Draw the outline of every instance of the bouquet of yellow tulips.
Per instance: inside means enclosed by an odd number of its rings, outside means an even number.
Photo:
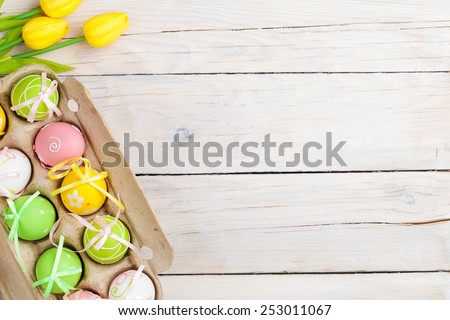
[[[129,27],[129,21],[125,12],[114,12],[97,15],[89,19],[83,26],[83,35],[69,40],[61,41],[66,36],[70,29],[68,22],[62,18],[74,12],[83,0],[40,0],[40,6],[28,12],[22,14],[9,16],[0,16],[0,32],[6,31],[0,41],[0,74],[8,74],[23,66],[36,63],[46,65],[57,73],[75,69],[73,67],[47,60],[35,58],[35,56],[81,42],[86,41],[90,46],[98,48],[108,46],[117,40]],[[23,42],[30,50],[11,56],[7,56],[11,49]],[[0,9],[3,4],[4,0],[0,0]]]

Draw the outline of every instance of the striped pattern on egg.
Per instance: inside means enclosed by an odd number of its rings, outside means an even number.
[[[38,96],[42,89],[42,79],[40,75],[30,75],[23,78],[18,82],[14,86],[11,92],[11,104],[14,106],[18,105]],[[47,119],[49,115],[49,109],[44,102],[40,102],[36,114],[35,120],[41,121]],[[27,106],[16,111],[17,115],[23,118],[27,118],[34,103],[27,104]],[[54,104],[58,106],[59,100],[59,93],[57,89],[52,95],[47,98]],[[53,80],[47,78],[46,83],[48,88]]]
[[[109,236],[106,241],[100,249],[101,250],[97,250],[93,247],[101,240],[96,241],[96,243],[86,251],[90,258],[99,263],[104,264],[111,264],[117,262],[123,258],[127,251],[128,247],[116,240]],[[111,232],[125,241],[130,242],[130,233],[127,227],[119,220],[113,225]],[[98,233],[92,230],[86,229],[83,238],[83,243],[85,247]],[[108,225],[114,221],[114,217],[110,216],[102,216],[103,221]],[[95,222],[90,224],[96,229],[100,231],[101,227]]]

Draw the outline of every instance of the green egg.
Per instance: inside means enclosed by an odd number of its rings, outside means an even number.
[[[44,197],[38,196],[26,207],[20,217],[18,231],[18,237],[24,240],[33,241],[42,239],[48,235],[56,220],[56,211],[52,203]],[[17,212],[19,212],[24,204],[32,195],[27,195],[19,198],[14,201]],[[10,229],[13,225],[14,219],[5,219],[5,220]],[[11,208],[7,207],[3,213],[6,214],[12,214]]]
[[[40,75],[30,75],[25,77],[15,84],[11,92],[11,102],[12,106],[18,105],[38,96],[41,91],[42,79]],[[41,102],[38,107],[36,115],[35,120],[40,121],[44,120],[48,118],[49,109],[44,102]],[[17,115],[21,117],[26,119],[28,116],[32,107],[33,103],[27,104],[27,106],[16,111]],[[58,107],[59,99],[59,93],[57,89],[48,99]],[[46,83],[48,88],[53,80],[47,78]]]
[[[55,247],[48,250],[43,253],[39,259],[36,265],[35,271],[37,280],[40,280],[49,277],[52,271],[56,256],[58,248]],[[63,248],[57,272],[61,272],[68,269],[72,267],[82,268],[82,263],[79,257],[76,253],[69,249]],[[82,271],[75,274],[61,277],[59,278],[70,286],[74,287],[78,284],[81,278]],[[62,289],[55,283],[54,283],[51,290],[51,293],[59,294],[64,293]],[[47,289],[48,283],[45,283],[41,285],[44,290]]]
[[[102,247],[97,251],[94,247],[95,245],[91,247],[86,251],[90,258],[99,263],[104,264],[111,264],[117,262],[123,258],[127,251],[128,247],[116,240],[110,237],[108,238]],[[125,240],[130,242],[130,234],[128,229],[119,219],[112,229],[112,233]],[[99,233],[91,230],[86,229],[83,237],[83,241],[84,247]],[[102,216],[102,217],[106,224],[111,223],[115,218],[111,216]],[[98,230],[101,230],[101,228],[95,221],[91,225]]]

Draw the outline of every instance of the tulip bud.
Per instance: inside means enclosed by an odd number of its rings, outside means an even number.
[[[129,21],[126,13],[108,13],[99,15],[92,18],[87,21],[83,27],[84,34],[87,41],[92,47],[96,47],[98,48],[107,46],[111,44],[119,38],[123,32],[127,30],[129,26]]]
[[[32,19],[25,24],[22,31],[22,36],[26,45],[32,49],[37,50],[43,49],[48,47],[59,41],[68,33],[70,29],[67,21],[59,19],[55,19],[46,17],[38,17],[33,19]]]
[[[75,11],[80,4],[81,4],[82,0],[40,0],[40,5],[46,15],[52,18],[61,18],[66,16],[70,14]]]

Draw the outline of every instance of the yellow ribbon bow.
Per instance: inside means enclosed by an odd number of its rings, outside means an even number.
[[[122,202],[117,199],[105,190],[94,183],[94,182],[106,179],[108,177],[108,173],[106,171],[97,173],[93,170],[89,160],[81,157],[79,158],[75,158],[70,160],[66,160],[58,164],[51,169],[48,174],[49,179],[54,180],[59,180],[65,177],[72,171],[78,176],[80,180],[64,186],[52,192],[51,195],[55,196],[76,187],[86,184],[90,185],[102,193],[107,197],[122,210],[125,210],[125,207]],[[71,163],[70,168],[61,172],[60,171],[68,164],[66,163]],[[84,174],[80,167],[80,164],[84,164]]]

